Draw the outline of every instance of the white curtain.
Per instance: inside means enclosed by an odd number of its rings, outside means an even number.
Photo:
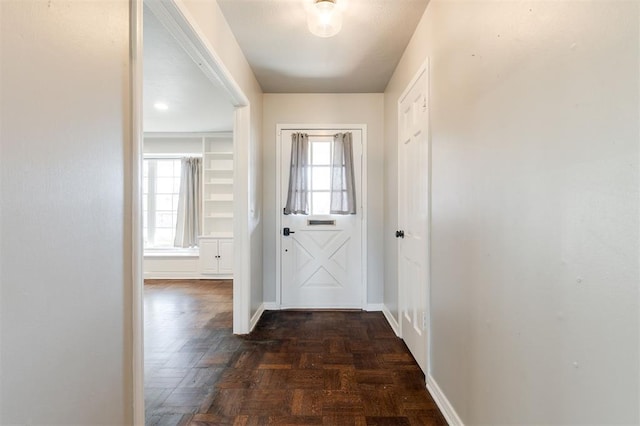
[[[174,246],[184,248],[197,246],[200,233],[200,225],[201,221],[200,216],[202,208],[201,189],[201,176],[202,162],[201,158],[191,157],[187,157],[181,159],[181,179],[177,215],[176,232]]]
[[[356,198],[353,159],[352,136],[351,132],[339,133],[334,136],[334,140],[333,153],[331,161],[331,186],[330,213],[343,215],[356,214]]]
[[[309,147],[308,134],[302,133],[293,133],[292,138],[289,182],[286,206],[284,209],[284,214],[300,214],[309,215]]]

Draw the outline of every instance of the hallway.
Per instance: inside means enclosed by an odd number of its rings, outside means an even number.
[[[271,311],[265,313],[253,332],[247,336],[233,336],[231,327],[232,281],[188,280],[176,281],[154,280],[145,283],[145,397],[147,425],[209,424],[218,425],[446,425],[445,420],[426,390],[422,374],[401,340],[396,337],[382,314],[377,312]]]

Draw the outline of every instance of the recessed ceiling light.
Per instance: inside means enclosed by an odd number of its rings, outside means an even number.
[[[168,105],[165,103],[161,102],[158,102],[154,103],[154,108],[158,110],[168,110]]]

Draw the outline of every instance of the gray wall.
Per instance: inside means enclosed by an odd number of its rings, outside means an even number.
[[[639,3],[626,1],[444,1],[432,0],[385,93],[385,187],[386,193],[385,236],[395,229],[395,217],[397,99],[427,55],[430,59],[432,171],[431,300],[432,320],[431,375],[466,424],[637,424],[639,420],[638,222],[639,90]],[[385,302],[392,308],[396,306],[395,246],[387,241]]]
[[[1,340],[0,363],[1,385],[1,424],[128,424],[132,423],[131,259],[130,200],[131,194],[129,123],[129,2],[112,1],[102,2],[50,0],[40,1],[0,1],[1,25],[1,160],[0,279]]]

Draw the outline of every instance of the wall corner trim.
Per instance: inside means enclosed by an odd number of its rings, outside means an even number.
[[[428,374],[426,378],[426,385],[427,389],[436,403],[446,420],[450,426],[465,426],[450,402],[440,388],[431,374]]]

